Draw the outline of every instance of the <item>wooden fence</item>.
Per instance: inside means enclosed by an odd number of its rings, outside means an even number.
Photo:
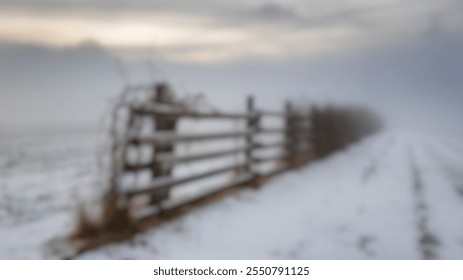
[[[175,100],[168,86],[162,83],[151,89],[149,97],[141,102],[124,103],[122,107],[128,111],[127,121],[124,126],[123,139],[115,139],[112,151],[112,174],[110,182],[111,187],[105,200],[102,215],[98,221],[92,220],[82,211],[75,232],[68,238],[75,251],[71,257],[88,250],[113,242],[129,239],[135,234],[224,196],[245,186],[257,187],[270,178],[287,170],[294,169],[304,165],[317,157],[325,156],[381,129],[381,123],[377,117],[367,110],[359,108],[312,108],[310,112],[302,112],[294,109],[288,101],[283,110],[279,112],[258,109],[253,98],[249,97],[246,102],[246,109],[243,113],[203,112],[191,109],[180,101]],[[242,129],[217,133],[202,133],[188,134],[180,133],[179,121],[184,119],[207,120],[231,120],[242,124]],[[237,174],[220,186],[175,204],[171,204],[173,190],[182,184],[184,188],[196,188],[192,182],[231,172]],[[173,175],[174,167],[186,163],[193,163],[204,160],[211,160],[239,154],[243,160],[239,163],[209,169],[203,172],[178,177]],[[187,143],[205,143],[239,138],[243,146],[187,155],[175,154],[176,146]],[[124,186],[121,179],[126,175],[134,175],[140,172],[149,173],[150,177],[147,184]],[[142,149],[149,146],[150,153],[148,159],[134,161],[130,156],[130,151]],[[278,128],[265,127],[264,122],[268,117],[278,120],[282,125]],[[262,156],[261,151],[276,149],[284,152],[275,156]],[[151,121],[148,133],[142,132],[140,124],[147,119]],[[273,169],[265,171],[259,170],[259,165],[275,162]],[[280,141],[261,141],[273,135],[279,136]],[[114,128],[114,121],[112,130],[113,138],[116,134]]]
[[[249,97],[246,101],[246,111],[241,113],[204,113],[181,108],[176,103],[169,87],[163,83],[155,87],[152,98],[148,102],[137,105],[129,104],[129,116],[127,124],[127,137],[122,157],[114,160],[119,162],[112,163],[120,167],[114,169],[114,178],[119,178],[125,174],[150,170],[152,178],[150,184],[128,188],[122,188],[119,184],[117,179],[113,180],[112,192],[125,199],[124,205],[131,205],[132,201],[142,196],[150,198],[149,205],[157,205],[162,209],[163,202],[169,200],[171,190],[179,185],[207,178],[224,173],[234,171],[240,171],[240,176],[215,189],[212,193],[205,193],[199,197],[191,198],[195,200],[204,198],[224,190],[238,186],[252,186],[257,187],[269,178],[286,170],[297,168],[309,162],[313,157],[310,135],[310,118],[308,112],[304,115],[298,114],[288,101],[281,112],[276,112],[256,109],[254,97]],[[184,134],[178,133],[178,122],[182,119],[193,119],[232,120],[242,122],[244,129],[240,131],[234,131],[215,133],[191,134]],[[172,177],[172,170],[178,164],[194,162],[209,159],[215,159],[235,155],[244,155],[245,161],[241,163],[209,170],[205,172],[178,178]],[[183,156],[176,156],[174,151],[177,144],[192,143],[228,139],[240,139],[246,144],[241,147]],[[154,152],[149,161],[135,163],[128,160],[128,150],[140,149],[149,145]],[[153,123],[151,133],[147,135],[139,132],[136,125],[144,118],[150,119]],[[266,128],[262,125],[264,118],[275,118],[284,124],[282,128]],[[280,148],[284,153],[274,156],[257,156],[256,153],[274,148]],[[262,163],[277,162],[278,166],[267,172],[259,172],[257,167]],[[283,141],[273,142],[262,142],[257,139],[268,135],[279,135]]]

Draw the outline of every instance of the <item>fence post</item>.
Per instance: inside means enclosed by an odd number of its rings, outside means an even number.
[[[155,144],[153,146],[153,158],[152,177],[154,178],[158,177],[171,176],[173,166],[168,163],[164,163],[156,162],[154,157],[159,153],[168,154],[173,154],[175,145],[171,143],[159,145]],[[155,133],[175,133],[176,129],[177,119],[176,117],[161,115],[157,115],[153,117]],[[174,105],[175,102],[173,94],[170,88],[167,84],[162,83],[155,86],[154,99],[153,101],[157,104],[163,104]],[[159,190],[151,196],[151,203],[158,203],[169,197],[170,187],[159,188]]]
[[[250,132],[250,134],[246,136],[246,148],[247,146],[246,155],[246,172],[252,174],[253,178],[251,184],[254,186],[258,186],[258,177],[255,169],[254,168],[254,161],[253,152],[255,147],[255,143],[254,138],[258,131],[259,127],[259,117],[256,113],[255,109],[254,98],[253,96],[248,96],[246,103],[247,107],[247,113],[250,117],[247,120],[247,132]]]
[[[294,169],[292,168],[296,168],[296,149],[295,126],[294,120],[295,120],[294,112],[292,106],[291,102],[287,101],[285,105],[286,122],[285,143],[289,168]]]
[[[304,163],[305,164],[309,163],[312,159],[313,152],[312,133],[312,118],[310,110],[308,110],[306,118],[306,136],[305,140],[307,152],[306,150],[306,157]]]

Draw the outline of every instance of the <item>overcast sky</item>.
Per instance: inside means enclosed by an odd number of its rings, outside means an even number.
[[[274,1],[160,0],[0,0],[0,124],[32,123],[41,119],[43,123],[64,122],[92,122],[101,111],[108,96],[114,95],[122,84],[114,68],[116,59],[123,59],[124,63],[151,61],[179,85],[192,90],[209,92],[212,99],[232,99],[232,93],[241,96],[251,92],[259,95],[271,95],[278,102],[287,95],[311,100],[323,96],[333,99],[388,103],[407,97],[428,100],[427,104],[441,103],[442,108],[455,106],[463,87],[458,77],[462,70],[463,0],[286,0]],[[36,106],[36,117],[18,110],[24,102]],[[54,104],[61,104],[61,114],[46,109]],[[64,112],[73,112],[71,120],[66,119]],[[397,98],[384,99],[389,93]]]
[[[235,1],[200,0],[163,0],[159,1],[143,0],[2,0],[0,5],[0,38],[10,41],[41,44],[58,47],[77,45],[87,41],[92,41],[109,48],[128,51],[137,50],[137,54],[154,52],[163,58],[177,61],[220,62],[241,58],[256,57],[282,58],[311,56],[326,52],[393,44],[438,32],[461,32],[463,3],[459,0],[292,0],[267,1],[257,0]]]

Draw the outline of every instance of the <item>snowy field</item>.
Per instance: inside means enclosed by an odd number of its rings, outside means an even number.
[[[434,134],[415,133],[393,130],[388,130],[352,146],[326,159],[297,170],[286,173],[258,189],[246,189],[223,200],[194,211],[179,219],[139,235],[129,241],[88,252],[78,258],[85,259],[349,259],[463,259],[463,146],[452,138],[438,137]],[[30,137],[26,135],[2,135],[0,145],[0,259],[39,259],[56,257],[49,252],[50,240],[67,235],[72,230],[76,207],[83,201],[89,203],[102,191],[97,158],[100,140],[94,132],[74,132]]]
[[[81,202],[93,203],[102,190],[100,181],[106,178],[99,178],[98,154],[101,150],[102,138],[95,131],[81,130],[73,131],[45,131],[37,133],[13,132],[0,134],[0,259],[46,258],[46,242],[58,236],[67,234],[73,227],[75,211]]]

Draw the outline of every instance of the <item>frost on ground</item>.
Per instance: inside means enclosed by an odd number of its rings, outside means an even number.
[[[416,259],[438,258],[447,259],[463,258],[463,221],[459,218],[463,211],[462,181],[463,158],[458,147],[421,135],[388,132],[368,139],[325,160],[315,163],[298,171],[289,172],[257,190],[247,189],[231,197],[204,208],[173,222],[139,235],[132,241],[100,249],[80,256],[85,259],[103,258],[130,259],[197,259],[239,259],[243,258],[260,259]]]
[[[461,144],[433,134],[403,132],[390,130],[369,138],[330,157],[295,171],[288,172],[258,189],[247,189],[137,236],[133,240],[98,249],[79,256],[84,259],[328,259],[463,259],[463,221],[460,217],[463,213],[463,152]],[[79,139],[75,145],[76,152],[70,152],[63,147],[64,158],[69,164],[34,166],[12,162],[14,153],[2,149],[0,227],[0,258],[47,258],[47,243],[54,238],[65,235],[72,229],[74,210],[78,203],[73,193],[77,187],[85,193],[95,190],[93,185],[97,177],[95,162],[91,160],[92,149]],[[32,157],[33,153],[24,153]]]
[[[93,203],[101,192],[101,179],[98,175],[101,171],[98,165],[97,155],[99,151],[100,137],[93,131],[49,131],[41,133],[31,133],[17,132],[0,134],[0,259],[35,259],[48,258],[47,251],[47,243],[54,238],[67,235],[73,228],[76,209],[82,202]]]

